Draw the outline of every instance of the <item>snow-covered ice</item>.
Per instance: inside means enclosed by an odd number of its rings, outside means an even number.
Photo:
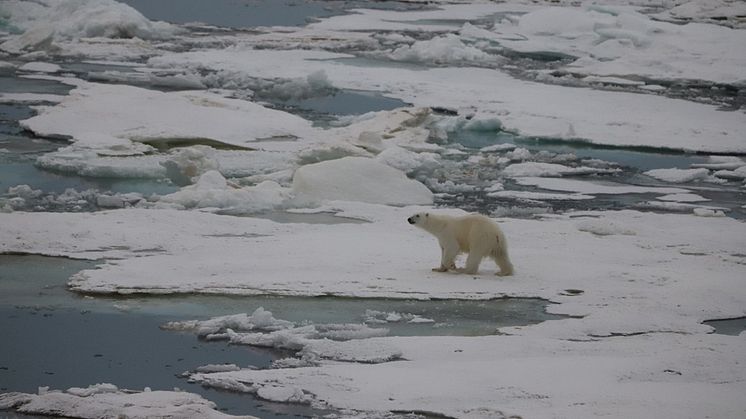
[[[403,172],[371,159],[360,157],[347,157],[303,166],[294,173],[292,189],[301,200],[336,200],[355,201],[393,205],[429,204],[433,202],[433,193],[421,183],[407,178]]]
[[[359,9],[297,27],[226,31],[150,21],[130,6],[110,0],[4,1],[0,8],[0,75],[74,86],[67,96],[3,91],[0,103],[33,106],[37,114],[19,123],[33,134],[65,141],[58,150],[34,155],[36,168],[84,177],[168,179],[181,189],[160,195],[71,191],[58,195],[27,185],[11,185],[0,199],[0,253],[32,253],[103,261],[99,267],[79,272],[68,280],[71,291],[87,294],[207,294],[325,296],[404,299],[449,299],[542,298],[553,302],[547,310],[570,317],[528,326],[504,327],[491,336],[389,337],[383,327],[390,323],[435,321],[402,311],[367,312],[362,324],[309,324],[278,319],[265,310],[166,324],[165,329],[194,332],[198,337],[293,351],[266,371],[239,367],[229,359],[191,371],[190,380],[212,387],[252,393],[265,400],[340,409],[369,418],[395,411],[417,411],[462,418],[527,417],[742,417],[746,412],[745,336],[718,336],[704,320],[745,317],[746,227],[727,209],[707,200],[722,193],[740,199],[735,190],[746,177],[746,120],[737,93],[746,79],[742,4],[725,0],[670,2],[434,2],[436,6],[414,11]],[[418,211],[462,212],[453,208],[432,208],[443,193],[526,201],[591,201],[598,195],[653,195],[635,208],[683,212],[667,215],[633,210],[541,213],[529,219],[498,218],[509,240],[516,276],[497,279],[489,263],[475,276],[433,273],[441,250],[432,238],[408,225],[405,218]],[[0,395],[0,407],[81,417],[126,416],[227,417],[206,400],[190,393],[122,390],[110,383],[83,388]],[[551,159],[506,141],[498,133],[552,145],[716,153],[686,169],[665,167],[643,172],[641,185],[621,184],[629,168],[564,154]],[[319,98],[347,89],[383,94],[411,105],[400,109],[337,118],[323,127],[264,102]],[[278,223],[265,218],[218,215],[235,211],[241,215],[287,210],[354,218],[362,223]],[[77,213],[20,211],[43,199],[91,202],[117,210]],[[494,135],[496,144],[479,144],[474,151],[453,142],[461,133]],[[79,60],[93,66],[126,65],[127,70],[90,71],[86,77],[67,68]],[[718,109],[716,96],[725,95],[734,110]],[[458,175],[483,182],[480,186],[459,182]]]
[[[0,409],[16,408],[18,412],[28,414],[60,416],[82,418],[121,417],[136,418],[169,417],[180,418],[195,417],[221,419],[234,418],[255,418],[251,416],[234,416],[225,414],[217,410],[215,404],[196,394],[178,391],[133,391],[121,389],[111,384],[97,384],[84,388],[71,388],[63,391],[40,388],[39,394],[15,393],[0,394]]]

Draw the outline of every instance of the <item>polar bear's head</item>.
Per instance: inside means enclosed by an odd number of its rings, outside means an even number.
[[[425,212],[421,212],[414,215],[408,218],[407,220],[409,224],[422,226],[423,225],[429,220],[430,214]]]

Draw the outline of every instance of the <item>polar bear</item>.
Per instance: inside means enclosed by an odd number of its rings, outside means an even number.
[[[513,275],[513,267],[509,259],[506,238],[496,223],[485,216],[477,214],[461,216],[453,216],[423,212],[407,218],[409,223],[421,228],[435,236],[438,240],[442,251],[441,266],[432,270],[438,272],[444,272],[451,270],[469,274],[476,274],[483,258],[489,256],[494,260],[501,270],[496,275],[504,276]],[[463,269],[456,269],[455,260],[459,253],[468,253],[466,264]]]

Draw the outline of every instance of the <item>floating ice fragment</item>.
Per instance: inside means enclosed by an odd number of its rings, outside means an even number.
[[[691,193],[677,193],[675,194],[671,194],[659,197],[658,199],[664,201],[687,202],[702,202],[710,200],[699,195]]]
[[[714,176],[724,179],[735,180],[741,180],[746,179],[746,166],[742,166],[734,170],[719,170],[714,173]]]
[[[206,172],[213,170],[219,170],[219,164],[215,157],[215,150],[208,146],[196,145],[191,147],[181,148],[173,151],[166,161],[160,163],[166,170],[166,175],[175,184],[179,186],[185,186],[194,183],[194,180]]]
[[[239,371],[241,368],[234,364],[210,364],[201,366],[196,369],[196,372],[201,373],[229,372],[232,371]]]
[[[463,65],[469,62],[477,62],[491,60],[490,55],[474,47],[466,45],[457,35],[451,34],[447,34],[428,40],[415,42],[415,43],[397,48],[388,55],[390,59],[398,61],[419,62],[441,64],[450,64]]]
[[[602,168],[586,167],[582,166],[578,167],[571,167],[559,164],[538,162],[525,162],[510,165],[503,170],[503,175],[509,177],[557,177],[569,175],[584,175],[608,173],[615,173],[621,169],[610,168],[606,169]]]
[[[384,150],[376,156],[377,160],[406,173],[410,173],[422,170],[432,170],[440,165],[440,159],[438,154],[427,152],[416,153],[397,146],[393,146]]]
[[[504,143],[502,144],[498,144],[481,148],[480,151],[484,153],[489,153],[509,151],[516,149],[518,147],[514,144],[508,143]]]
[[[259,306],[250,316],[244,313],[240,314],[217,317],[203,321],[196,320],[188,321],[169,322],[162,326],[165,329],[171,330],[194,331],[200,336],[204,336],[231,329],[241,331],[251,331],[255,330],[270,331],[285,329],[292,327],[293,323],[288,321],[275,319],[271,312]]]
[[[230,182],[217,171],[210,170],[200,176],[194,185],[187,186],[178,191],[158,198],[160,203],[173,205],[179,208],[203,208],[238,209],[249,212],[259,212],[279,208],[285,205],[291,198],[290,190],[273,181],[265,181],[255,186],[240,187]]]
[[[644,172],[645,175],[670,183],[685,183],[704,180],[709,177],[709,170],[705,168],[687,169],[669,168],[671,169],[655,169]]]
[[[344,157],[344,158],[303,166],[296,170],[293,180],[292,190],[301,199],[313,202],[332,200],[354,201],[394,205],[402,205],[431,204],[433,200],[432,192],[422,184],[414,180],[407,178],[403,172],[369,158],[355,157]]]
[[[39,388],[39,394],[13,393],[0,394],[0,409],[12,408],[27,414],[45,415],[84,418],[120,417],[135,418],[169,417],[176,418],[198,417],[209,419],[236,418],[215,410],[216,405],[196,394],[177,391],[150,391],[136,392],[128,390],[121,390],[111,384],[98,384],[83,388],[71,388],[64,392],[56,390],[50,391],[48,387]],[[253,417],[243,416],[248,419]]]
[[[277,385],[267,385],[260,387],[257,391],[257,396],[265,400],[283,403],[299,403],[303,404],[310,403],[311,399],[309,396],[305,395],[301,388],[296,387]]]
[[[23,65],[18,70],[30,72],[51,73],[55,73],[60,71],[61,67],[57,64],[42,62],[30,62]]]
[[[92,385],[86,388],[81,388],[73,387],[66,390],[66,393],[81,397],[88,397],[96,394],[115,393],[119,391],[118,387],[112,384],[106,383],[100,384]]]
[[[693,214],[697,216],[704,217],[725,217],[725,213],[722,211],[713,209],[703,208],[694,208],[693,210]]]

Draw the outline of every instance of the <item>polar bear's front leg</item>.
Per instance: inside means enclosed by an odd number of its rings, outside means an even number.
[[[438,272],[445,272],[456,269],[455,262],[459,250],[458,243],[440,242],[442,252],[441,263],[440,267],[436,268],[433,268],[433,271]]]

